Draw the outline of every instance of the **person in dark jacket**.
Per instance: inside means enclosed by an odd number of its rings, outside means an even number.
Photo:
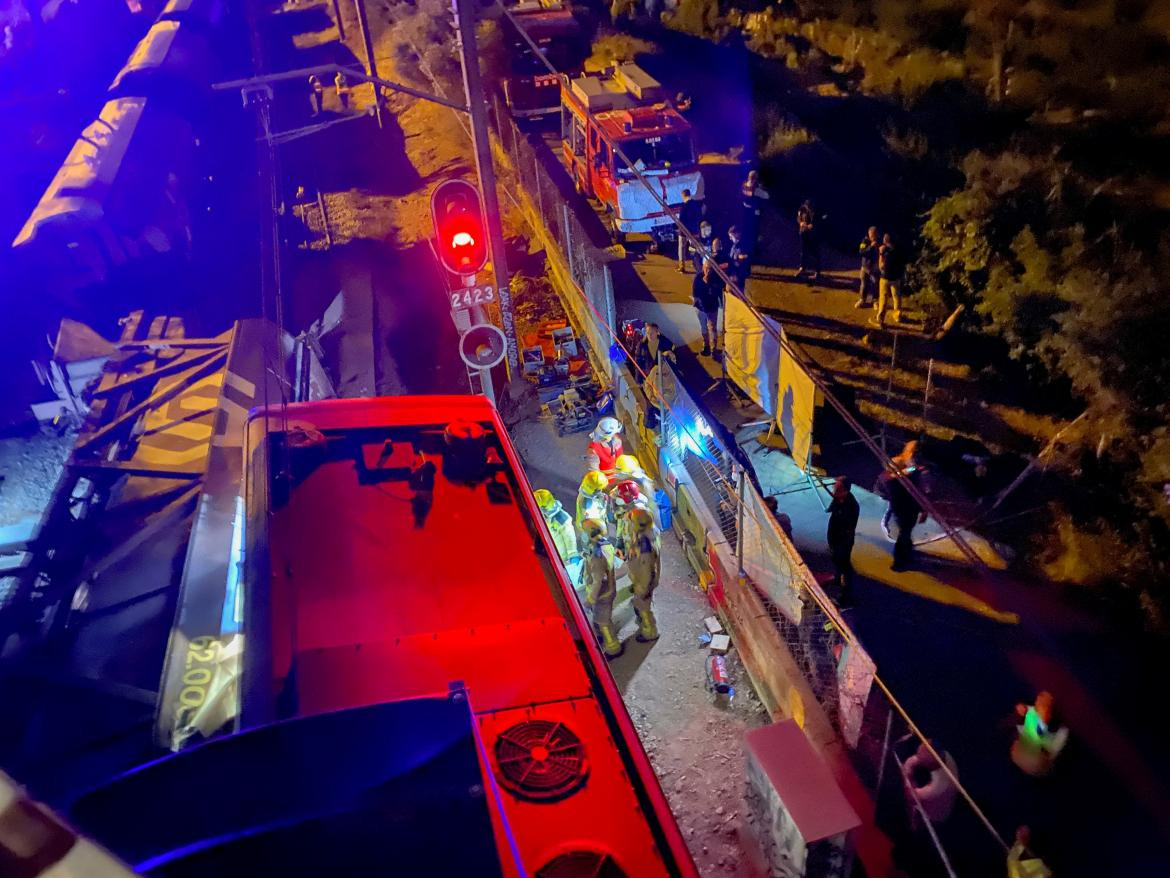
[[[703,266],[702,271],[696,275],[692,285],[693,304],[698,314],[703,342],[702,356],[711,356],[713,350],[718,353],[719,345],[718,327],[719,323],[719,312],[722,305],[724,286],[723,282],[713,270],[711,262],[707,261]]]
[[[658,324],[651,322],[646,325],[644,335],[635,348],[635,362],[643,375],[648,374],[653,367],[657,364],[659,355],[672,360],[674,356],[674,342],[662,334]]]
[[[692,198],[692,192],[688,189],[684,189],[682,193],[683,202],[678,209],[679,215],[679,220],[687,230],[697,237],[700,233],[700,228],[705,210],[705,204]],[[686,258],[690,248],[687,238],[680,233],[678,237],[678,269],[679,273],[685,273]]]
[[[741,218],[739,224],[747,246],[754,248],[758,240],[763,203],[769,199],[769,193],[760,185],[758,172],[753,170],[748,173],[746,180],[741,186]]]
[[[691,258],[696,274],[700,274],[702,271],[703,263],[706,258],[706,252],[710,250],[715,239],[713,227],[709,220],[703,219],[700,223],[698,235],[697,236],[702,249],[691,248]]]
[[[817,218],[811,201],[806,200],[799,208],[797,214],[797,225],[799,238],[800,264],[795,277],[802,277],[807,271],[811,280],[816,281],[819,275],[820,261],[818,233],[816,227]]]
[[[897,571],[905,570],[910,565],[914,550],[912,535],[914,525],[925,522],[927,516],[911,488],[921,491],[921,468],[914,464],[900,467],[896,472],[885,472],[879,477],[877,493],[889,501],[889,512],[897,529],[891,569]]]
[[[751,252],[738,227],[733,225],[728,231],[729,244],[728,255],[729,272],[740,290],[745,292],[745,283],[751,272]]]
[[[829,519],[826,538],[835,572],[833,584],[841,589],[840,605],[845,608],[853,603],[854,572],[851,557],[860,510],[858,502],[851,492],[852,481],[843,475],[836,480],[833,492],[833,498],[827,510]]]
[[[872,307],[877,297],[879,275],[878,270],[878,258],[880,246],[880,240],[877,227],[872,225],[859,246],[860,265],[859,284],[859,297],[854,308],[868,308]]]

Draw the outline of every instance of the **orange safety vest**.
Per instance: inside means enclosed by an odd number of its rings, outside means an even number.
[[[616,437],[609,443],[596,440],[590,442],[588,450],[597,456],[599,463],[599,470],[610,477],[611,484],[614,480],[616,472],[616,459],[624,453],[621,439]]]

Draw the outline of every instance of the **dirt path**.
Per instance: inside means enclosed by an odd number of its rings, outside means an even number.
[[[704,875],[762,876],[768,874],[761,860],[746,805],[744,732],[769,720],[733,650],[728,660],[737,691],[730,707],[717,705],[705,688],[705,663],[708,651],[697,643],[709,606],[673,532],[663,535],[662,582],[653,600],[661,638],[652,645],[638,643],[634,638],[637,625],[621,581],[614,615],[626,651],[610,663],[613,674],[696,864]],[[580,475],[585,433],[557,438],[551,422],[527,419],[511,431],[534,487],[549,489],[568,507],[574,500]]]

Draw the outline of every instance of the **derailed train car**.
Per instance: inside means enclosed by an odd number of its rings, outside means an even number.
[[[180,269],[189,255],[192,237],[191,204],[201,179],[199,144],[218,64],[217,43],[226,13],[221,0],[171,0],[112,82],[99,117],[84,130],[13,243],[18,266],[24,277],[73,310],[92,297],[85,292],[124,280],[141,289],[157,268]]]
[[[191,232],[186,193],[195,166],[196,138],[190,122],[145,97],[122,97],[107,102],[97,120],[84,130],[13,244],[24,263],[55,294],[65,298],[110,279],[118,270],[162,257],[183,257],[189,249]]]

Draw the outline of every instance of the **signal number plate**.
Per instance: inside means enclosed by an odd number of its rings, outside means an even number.
[[[475,306],[489,304],[496,301],[495,289],[490,284],[467,289],[449,292],[451,307],[453,311],[461,310]]]

